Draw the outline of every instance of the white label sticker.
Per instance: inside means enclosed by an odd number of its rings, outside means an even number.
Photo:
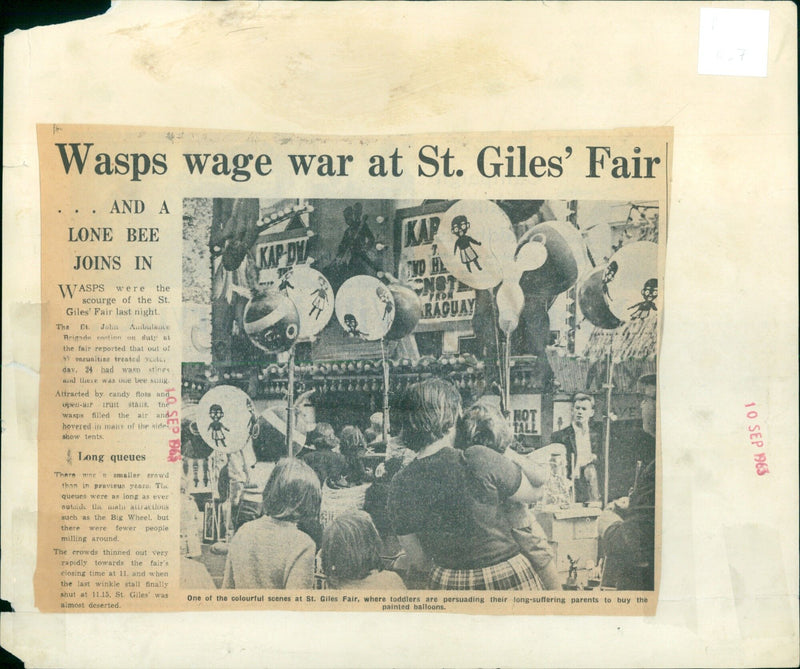
[[[714,8],[700,8],[700,21],[698,67],[698,74],[717,75],[767,77],[767,67],[769,20],[769,10]]]

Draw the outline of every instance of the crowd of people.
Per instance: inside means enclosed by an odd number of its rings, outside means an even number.
[[[346,425],[337,433],[329,423],[319,423],[295,445],[293,457],[287,457],[284,422],[261,415],[252,443],[256,461],[240,486],[229,485],[234,533],[228,543],[222,588],[289,589],[327,588],[496,590],[503,589],[560,589],[562,584],[550,543],[531,509],[541,498],[551,472],[549,449],[530,452],[518,444],[496,397],[486,396],[463,410],[460,392],[448,381],[432,378],[410,386],[393,410],[393,420],[401,427],[398,437],[383,443],[379,423],[373,419],[366,435],[355,425]],[[613,462],[615,493],[628,471],[630,457],[637,457],[633,484],[612,499],[598,519],[600,555],[606,562],[604,585],[621,589],[653,589],[655,444],[631,438],[624,444],[635,444],[637,451],[618,454],[625,462]],[[551,438],[565,446],[568,472],[575,484],[575,502],[602,506],[604,463],[597,428],[590,422],[594,409],[593,397],[579,393],[573,400],[572,424]],[[655,378],[642,378],[642,434],[654,436],[655,382]]]

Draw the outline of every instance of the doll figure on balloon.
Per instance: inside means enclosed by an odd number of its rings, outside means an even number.
[[[294,289],[294,286],[291,282],[291,273],[286,271],[281,277],[279,281],[278,290],[285,293],[287,290]]]
[[[615,261],[611,261],[608,265],[604,271],[602,279],[602,290],[605,295],[609,297],[609,291],[608,286],[614,279],[618,270],[618,263]]]
[[[651,278],[646,281],[642,289],[641,294],[644,299],[642,301],[632,305],[628,309],[632,312],[630,316],[630,320],[644,319],[648,317],[650,311],[657,311],[657,305],[654,303],[658,295],[657,279]]]
[[[221,421],[224,416],[224,412],[222,408],[219,404],[212,404],[209,410],[209,416],[211,419],[208,429],[216,448],[225,450],[226,446],[224,432],[231,432]]]
[[[482,270],[477,253],[472,245],[481,246],[481,242],[476,240],[467,234],[470,227],[469,221],[465,215],[458,215],[452,220],[451,227],[452,232],[456,237],[453,253],[458,252],[461,262],[469,272],[472,272],[471,265],[473,262],[478,271]]]
[[[312,293],[314,297],[311,306],[308,316],[314,315],[317,320],[319,318],[328,302],[328,283],[321,275],[319,278],[319,287],[315,289]]]
[[[379,286],[376,290],[376,294],[379,300],[384,304],[384,308],[383,319],[384,320],[391,316],[393,309],[393,301],[392,297],[387,289]]]
[[[356,318],[353,314],[348,313],[344,315],[343,319],[347,329],[347,334],[352,337],[357,337],[364,338],[366,334],[359,330],[358,326],[358,322]]]

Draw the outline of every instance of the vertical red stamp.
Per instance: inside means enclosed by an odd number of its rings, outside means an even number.
[[[167,458],[168,462],[176,462],[181,460],[181,455],[180,448],[181,444],[180,437],[180,421],[178,409],[174,406],[177,402],[177,398],[174,387],[166,390],[166,399],[167,409],[166,420],[167,426],[175,437],[171,438],[168,442],[169,450]]]
[[[759,414],[755,402],[751,402],[744,405],[747,410],[746,417],[749,421],[747,427],[750,445],[758,449],[753,454],[756,472],[760,476],[770,473],[769,472],[765,449],[765,440],[761,426],[757,422],[759,419]]]

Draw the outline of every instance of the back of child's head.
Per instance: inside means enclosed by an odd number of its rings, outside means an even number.
[[[339,440],[336,436],[333,428],[329,423],[323,422],[318,422],[315,428],[307,436],[307,442],[314,446],[318,450],[336,450],[339,446]]]
[[[367,443],[364,435],[359,428],[351,425],[347,425],[342,428],[339,439],[340,443],[340,449],[342,454],[347,455],[356,454],[366,449]]]
[[[459,437],[459,447],[466,448],[473,445],[483,445],[502,454],[513,441],[513,433],[508,423],[504,417],[499,407],[486,398],[482,398],[477,401],[464,413],[458,433]]]
[[[320,553],[322,569],[330,584],[334,586],[341,581],[365,579],[373,570],[382,570],[382,563],[380,555],[382,544],[376,528],[369,514],[363,511],[357,511],[337,516],[325,529]]]
[[[264,513],[276,519],[295,522],[301,519],[318,518],[321,501],[321,488],[318,476],[307,464],[296,458],[284,458],[279,460],[269,477],[263,493],[263,505]]]
[[[452,383],[438,378],[429,378],[409,386],[397,407],[402,428],[402,439],[406,447],[416,452],[444,437],[456,424],[461,412],[461,398],[459,392]]]

